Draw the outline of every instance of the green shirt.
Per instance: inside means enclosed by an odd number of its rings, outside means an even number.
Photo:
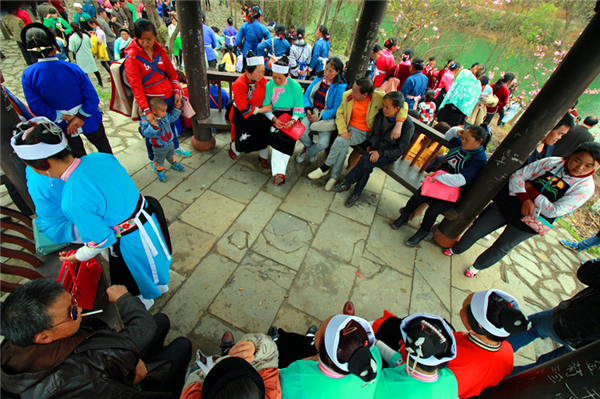
[[[319,368],[319,362],[299,360],[293,363],[287,368],[280,370],[280,380],[282,393],[282,397],[286,399],[330,399],[334,398],[353,399],[370,399],[374,397],[375,389],[377,381],[381,374],[382,364],[381,357],[377,348],[374,346],[371,352],[377,363],[378,369],[377,377],[373,383],[366,385],[361,379],[356,376],[351,374],[339,379],[329,377],[321,372]]]
[[[374,397],[376,399],[386,399],[398,397],[404,399],[458,399],[458,388],[456,379],[452,371],[446,368],[438,370],[438,379],[433,382],[428,382],[417,379],[408,375],[405,369],[405,363],[397,367],[384,369],[378,380]]]
[[[294,116],[301,119],[304,115],[304,104],[302,88],[299,83],[294,80],[289,76],[284,86],[280,87],[276,85],[274,80],[270,80],[266,85],[265,94],[263,105],[273,104],[273,111],[282,110],[292,110]]]
[[[72,30],[69,25],[67,21],[60,17],[59,17],[55,19],[53,18],[45,18],[43,24],[50,29],[56,31],[61,26],[64,30],[64,35],[68,35],[72,33]],[[59,32],[57,32],[57,35],[59,35]]]

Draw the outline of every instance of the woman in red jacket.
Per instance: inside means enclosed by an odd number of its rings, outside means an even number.
[[[227,115],[231,123],[232,141],[229,152],[230,157],[234,159],[242,152],[247,153],[259,151],[259,158],[261,165],[265,168],[270,167],[267,159],[271,121],[262,114],[272,111],[272,105],[262,106],[265,95],[265,90],[267,81],[264,77],[265,70],[264,57],[254,55],[253,50],[248,50],[244,63],[246,64],[245,71],[234,83],[232,88],[233,96],[233,104]]]
[[[135,37],[125,50],[126,56],[124,63],[125,69],[134,97],[143,113],[152,125],[157,126],[156,118],[151,111],[148,103],[151,98],[158,97],[164,100],[168,104],[167,112],[171,111],[174,106],[181,108],[181,96],[177,73],[164,49],[156,40],[157,33],[156,28],[151,21],[144,19],[139,19],[135,22],[134,29]],[[179,119],[170,125],[175,135],[175,153],[189,157],[190,153],[179,148],[177,137],[183,130]],[[149,158],[153,162],[153,154],[151,144],[146,140]]]
[[[485,121],[486,124],[490,124],[495,114],[501,111],[505,106],[508,102],[510,96],[510,92],[507,86],[513,81],[514,77],[514,73],[506,73],[503,78],[499,79],[492,87],[493,93],[498,99],[498,104],[494,107],[487,107],[487,115]]]
[[[379,87],[383,84],[385,75],[386,75],[387,71],[393,67],[395,63],[395,59],[393,53],[396,50],[398,42],[396,38],[390,38],[385,41],[384,45],[385,49],[381,53],[379,57],[375,63],[375,71],[373,77],[375,87]]]

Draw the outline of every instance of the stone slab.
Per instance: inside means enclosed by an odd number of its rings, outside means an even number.
[[[344,217],[342,217],[336,214],[330,213],[322,224],[318,231],[313,243],[312,248],[319,250],[323,253],[341,260],[346,263],[351,261],[356,250],[360,250],[368,235],[369,229],[368,227]]]
[[[314,235],[309,223],[279,210],[271,219],[257,239],[252,248],[256,252],[267,257],[296,270],[300,267],[309,248],[313,240]]]
[[[376,216],[372,225],[363,257],[381,265],[387,265],[398,271],[407,275],[412,276],[415,261],[416,249],[405,246],[404,242],[416,232],[411,228],[405,227],[396,231],[392,229],[386,219],[380,216]]]
[[[574,293],[577,287],[574,278],[575,278],[573,275],[561,274],[559,275],[558,276],[558,280],[564,289],[565,293],[570,295]]]
[[[452,308],[451,309],[450,321],[455,329],[458,331],[465,331],[465,328],[460,318],[459,312],[462,308],[464,300],[471,292],[467,292],[453,287],[451,289],[451,298],[452,296],[451,304]]]
[[[177,291],[186,278],[182,275],[171,269],[169,272],[169,291],[163,294],[159,297],[154,300],[154,304],[150,310],[151,314],[156,314],[160,312]]]
[[[354,267],[340,262],[311,249],[307,254],[306,258],[299,271],[289,293],[289,305],[297,308],[318,319],[323,320],[333,314],[340,312],[344,304],[350,297],[351,290],[356,276]]]
[[[512,286],[518,288],[521,292],[524,298],[525,298],[531,302],[534,302],[539,304],[543,304],[545,302],[540,298],[539,294],[534,291],[530,286],[526,284],[512,271],[508,270],[506,273],[507,280],[506,282]]]
[[[268,177],[262,174],[245,167],[238,165],[234,165],[211,186],[211,190],[242,203],[248,204],[256,195],[260,190],[263,184],[267,181]]]
[[[355,205],[349,208],[345,206],[345,203],[352,194],[352,189],[347,192],[341,193],[336,193],[332,203],[330,207],[330,211],[360,223],[370,226],[373,220],[379,202],[380,196],[369,191],[365,190]]]
[[[385,188],[382,191],[381,197],[379,201],[377,210],[377,214],[382,216],[387,219],[391,222],[399,217],[399,209],[403,207],[408,201],[410,197]],[[393,180],[392,178],[387,180]]]
[[[273,321],[296,274],[295,270],[286,267],[250,251],[227,281],[209,309],[210,313],[219,317],[245,331],[267,331]]]
[[[410,198],[413,194],[411,191],[395,180],[391,178],[387,178],[384,185],[384,189],[390,190],[407,197],[408,198]]]
[[[387,310],[399,317],[403,317],[409,314],[412,278],[402,274],[391,268],[387,267],[380,272],[370,277],[361,274],[363,278],[357,277],[350,301],[354,303],[356,311],[356,315],[364,318],[368,320],[374,320],[379,318],[383,315],[383,311]]]
[[[273,216],[279,206],[281,199],[261,191],[257,195],[245,209],[218,242],[216,248],[219,253],[228,257],[238,262],[241,261],[248,250],[254,243],[265,226]]]
[[[318,224],[322,223],[334,196],[335,192],[326,192],[319,183],[303,177],[298,180],[281,205],[281,210],[296,216],[301,219]]]
[[[473,278],[469,278],[464,275],[464,271],[472,265],[477,257],[487,249],[478,244],[476,244],[467,251],[462,254],[452,256],[452,285],[455,287],[467,292],[474,292],[487,289],[493,285],[493,283],[501,279],[500,268],[496,265],[481,271]]]
[[[543,276],[536,262],[533,261],[529,258],[533,255],[525,255],[520,249],[514,248],[509,254],[510,258],[512,259],[514,264],[515,264],[517,269],[523,268],[539,277]]]
[[[419,270],[415,270],[413,274],[412,289],[410,303],[410,309],[408,314],[413,314],[419,312],[434,314],[447,319],[450,319],[450,311],[446,305],[440,299]]]
[[[224,234],[237,217],[244,209],[244,205],[236,201],[230,199],[222,195],[209,190],[207,191],[191,205],[181,216],[182,220],[208,233],[218,237]]]
[[[176,337],[190,333],[208,307],[237,266],[237,263],[217,254],[210,254],[204,258],[182,285],[172,298],[163,309],[163,312],[167,314],[171,321],[171,329],[168,336],[172,339]]]
[[[381,194],[387,178],[387,174],[380,169],[376,167],[371,174],[367,183],[365,189],[372,193]]]
[[[162,207],[165,214],[166,219],[172,224],[189,205],[188,204],[184,204],[169,197],[165,195],[160,201]]]
[[[301,334],[305,334],[309,327],[313,325],[319,327],[321,320],[318,319],[303,312],[288,304],[288,300],[285,298],[273,323],[277,327],[289,332],[293,332]],[[330,310],[335,313],[335,308]]]
[[[451,261],[450,257],[446,256],[442,253],[442,248],[432,241],[424,240],[417,246],[416,261],[415,266],[432,289],[436,296],[448,307],[450,303],[451,269]]]
[[[206,356],[219,355],[221,352],[220,345],[223,334],[227,331],[230,331],[233,335],[236,342],[240,340],[245,333],[245,332],[209,313],[203,313],[199,321],[188,335],[193,347],[193,355],[192,360],[194,360],[196,356],[196,350],[200,348]]]
[[[169,228],[171,235],[173,250],[173,261],[171,267],[179,273],[185,276],[189,276],[195,269],[198,264],[213,247],[217,240],[217,238],[183,222],[178,220],[171,223]]]
[[[156,174],[152,170],[148,163],[145,167],[139,170],[130,176],[134,181],[138,190],[143,193],[145,192],[145,188],[156,181]]]

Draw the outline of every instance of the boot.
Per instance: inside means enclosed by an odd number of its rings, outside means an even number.
[[[393,221],[391,225],[390,225],[392,229],[396,230],[400,228],[405,224],[408,222],[410,215],[401,211],[400,217],[394,221]]]
[[[406,245],[410,247],[414,247],[418,245],[422,240],[426,238],[430,231],[426,231],[421,228],[419,228],[419,229],[412,237],[407,240]]]

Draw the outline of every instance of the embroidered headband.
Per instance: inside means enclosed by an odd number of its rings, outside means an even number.
[[[343,371],[350,372],[348,363],[340,363],[337,358],[337,354],[339,343],[340,332],[342,332],[351,321],[355,321],[363,327],[367,333],[368,339],[368,346],[369,350],[372,348],[375,342],[375,337],[371,325],[365,320],[359,317],[343,315],[335,315],[329,322],[326,328],[324,336],[325,349],[330,358],[335,365]]]
[[[422,357],[422,353],[419,353],[413,350],[412,353],[407,349],[408,355],[417,363],[434,367],[446,362],[453,360],[456,356],[457,348],[453,332],[444,319],[438,316],[424,313],[418,313],[405,317],[400,326],[402,337],[406,348],[410,347],[409,338],[407,334],[408,325],[414,320],[420,318],[422,319],[437,320],[441,322],[447,334],[452,339],[449,355],[441,358],[439,358],[434,355],[426,357]],[[426,325],[434,331],[438,337],[433,339],[440,339],[443,343],[447,338],[442,334],[432,325],[425,320],[423,320],[422,324]],[[424,344],[424,340],[421,336],[415,343],[416,347]]]
[[[489,289],[491,290],[479,291],[474,293],[470,304],[472,313],[476,321],[481,325],[484,330],[493,335],[499,337],[507,337],[511,334],[503,328],[499,328],[493,325],[487,318],[487,313],[489,301],[489,297],[493,292],[507,301],[510,305],[512,307],[520,311],[521,310],[517,300],[508,294],[502,291],[494,289]]]
[[[23,160],[36,160],[45,159],[60,152],[68,147],[68,143],[61,129],[47,118],[43,117],[36,117],[24,123],[17,125],[17,129],[26,127],[27,122],[32,125],[24,131],[19,132],[12,137],[10,142],[13,149],[19,158]],[[39,143],[27,145],[17,145],[17,141],[26,138],[37,126],[42,126],[47,131],[60,137],[61,141],[57,144]]]
[[[247,66],[254,66],[264,64],[264,57],[260,56],[255,56],[247,58]]]
[[[289,71],[289,66],[284,66],[276,64],[273,64],[272,66],[272,70],[274,73],[278,73],[282,74],[287,75]]]

